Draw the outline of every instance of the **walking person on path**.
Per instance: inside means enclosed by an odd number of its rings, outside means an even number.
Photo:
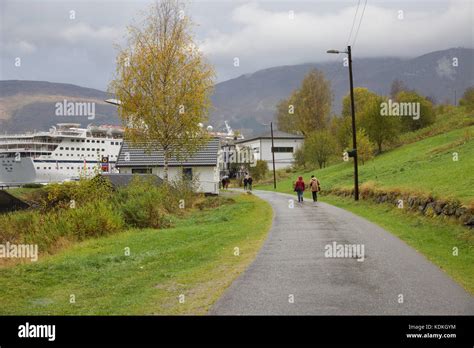
[[[297,192],[298,200],[298,202],[303,202],[303,195],[305,188],[305,184],[303,180],[302,176],[299,176],[297,181],[295,182],[294,187],[294,191]]]
[[[313,202],[317,202],[317,194],[320,190],[320,183],[318,179],[313,175],[311,176],[311,180],[309,185],[311,189],[312,194]]]
[[[244,187],[244,191],[246,191],[248,187],[248,177],[249,177],[248,173],[245,173],[244,180],[243,179]]]
[[[251,192],[252,191],[252,187],[253,179],[251,176],[252,175],[249,175],[247,180],[248,188]]]

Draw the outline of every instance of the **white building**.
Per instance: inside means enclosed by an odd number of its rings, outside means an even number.
[[[291,134],[276,130],[273,133],[274,146],[275,164],[275,169],[280,169],[292,166],[294,162],[294,152],[303,144],[304,140],[303,136]],[[272,140],[271,133],[270,132],[251,138],[235,142],[240,149],[246,147],[250,148],[253,152],[255,160],[266,160],[270,169],[272,169],[273,164],[272,155]]]
[[[187,159],[181,161],[175,158],[171,158],[169,162],[168,172],[168,176],[170,180],[182,178],[184,176],[190,178],[197,178],[199,186],[197,191],[205,193],[219,194],[219,177],[218,154],[220,143],[219,138],[212,138],[209,142]],[[135,146],[124,141],[117,160],[116,166],[121,174],[154,174],[162,178],[164,173],[164,160],[163,151],[153,151],[147,152],[145,147]]]

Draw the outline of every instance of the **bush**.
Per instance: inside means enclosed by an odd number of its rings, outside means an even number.
[[[121,211],[126,224],[133,227],[144,228],[150,227],[153,228],[163,228],[171,226],[168,214],[162,205],[163,197],[155,191],[149,191],[139,195],[132,194],[127,201],[120,206]]]
[[[149,228],[162,228],[171,226],[170,214],[179,214],[191,207],[199,196],[195,193],[197,178],[191,181],[177,180],[157,186],[155,181],[138,177],[134,179],[130,185],[115,191],[107,179],[99,175],[93,179],[49,185],[34,192],[34,199],[40,203],[40,210],[30,210],[0,215],[0,244],[8,241],[14,243],[37,244],[41,253],[52,251],[57,246],[61,246],[63,242],[84,240],[88,238],[106,235],[118,232],[127,227]],[[75,200],[75,205],[71,205],[71,200]],[[206,203],[212,205],[217,203]]]
[[[74,209],[70,209],[63,220],[66,220],[74,237],[81,240],[91,237],[96,237],[113,233],[120,231],[124,227],[124,223],[121,214],[113,208],[112,204],[104,201],[93,201],[93,202]]]
[[[25,184],[21,186],[24,188],[42,188],[43,186],[42,184],[36,183],[28,183],[30,184]]]
[[[265,177],[268,172],[268,163],[264,160],[257,160],[256,164],[254,167],[250,167],[250,173],[253,179],[257,181],[258,181]]]
[[[82,179],[77,182],[53,183],[46,186],[44,190],[40,190],[36,197],[43,211],[46,211],[57,208],[62,209],[69,209],[73,202],[75,206],[98,200],[109,200],[113,194],[113,187],[109,180],[101,175],[98,175],[91,179]]]
[[[35,212],[31,211],[20,211],[18,212],[13,212],[1,215],[0,216],[0,243],[10,242],[13,243],[21,242],[24,235],[30,233],[34,234],[38,234],[39,230],[40,222],[40,215]]]

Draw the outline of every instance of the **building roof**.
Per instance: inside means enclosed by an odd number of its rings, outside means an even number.
[[[101,174],[110,181],[114,188],[122,187],[126,186],[130,184],[134,178],[138,177],[144,180],[149,180],[157,186],[162,184],[163,180],[156,175],[152,174],[135,174],[113,173],[105,173]]]
[[[132,145],[124,139],[116,164],[117,167],[160,167],[164,166],[164,158],[163,151],[161,150],[146,151],[146,145]],[[216,166],[217,162],[219,147],[219,138],[213,138],[197,151],[186,159],[181,161],[175,158],[171,158],[169,162],[169,166]],[[127,152],[129,157],[127,161],[126,157]]]
[[[277,130],[273,130],[273,138],[276,139],[304,139],[304,137],[305,136],[292,134]],[[238,141],[234,142],[237,144],[243,143],[260,139],[271,139],[271,131],[267,132],[251,138]]]

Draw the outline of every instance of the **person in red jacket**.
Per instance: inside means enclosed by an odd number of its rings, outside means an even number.
[[[303,202],[303,193],[305,189],[305,184],[301,175],[298,179],[295,183],[294,186],[294,191],[297,192],[298,200],[298,202]]]

